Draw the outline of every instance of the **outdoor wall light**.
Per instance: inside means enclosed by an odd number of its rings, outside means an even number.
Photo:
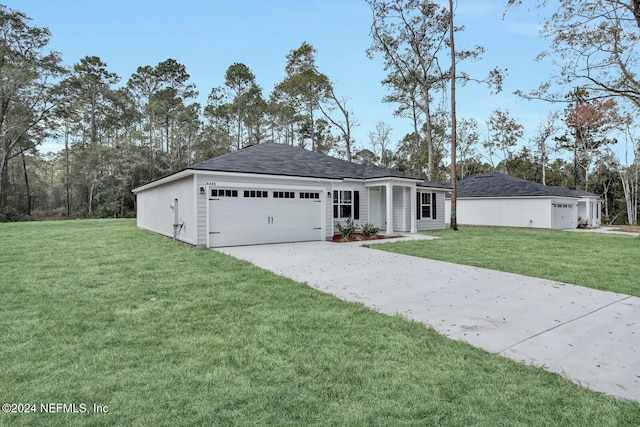
[[[200,190],[200,194],[203,195],[205,194],[205,187],[202,187],[202,186],[198,189]]]

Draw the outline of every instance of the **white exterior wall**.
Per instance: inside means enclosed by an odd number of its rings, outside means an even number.
[[[189,176],[166,184],[146,190],[137,193],[137,226],[144,229],[166,236],[173,237],[174,233],[174,200],[178,198],[178,221],[183,225],[175,239],[195,245],[197,228],[194,197],[195,189],[193,177]]]
[[[417,220],[417,227],[418,231],[437,230],[441,230],[445,228],[445,213],[446,209],[445,202],[445,191],[432,191],[422,190],[425,192],[436,193],[436,219],[423,219]],[[411,214],[416,216],[416,211]],[[450,208],[449,213],[450,215]]]
[[[394,232],[405,232],[409,231],[410,225],[410,220],[407,216],[409,209],[410,203],[410,192],[408,188],[395,186],[393,188],[393,228]]]
[[[477,198],[473,199],[457,199],[457,222],[461,225],[475,225],[498,226],[544,228],[552,228],[551,200],[547,198],[506,198],[502,199],[494,198]],[[445,209],[445,219],[449,224],[451,220],[451,201],[447,199]]]
[[[363,225],[369,223],[369,192],[367,188],[365,188],[363,183],[357,182],[351,182],[347,181],[338,184],[334,184],[331,191],[335,190],[338,191],[359,191],[359,219],[353,222],[358,225]],[[344,225],[346,219],[334,219],[332,225],[335,231],[328,237],[332,238],[338,231],[336,225],[340,224]],[[327,199],[328,205],[328,218],[332,218],[333,214],[333,195]],[[352,215],[353,213],[353,206],[352,208]]]

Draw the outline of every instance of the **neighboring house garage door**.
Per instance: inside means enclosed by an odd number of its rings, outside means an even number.
[[[554,229],[570,229],[576,227],[576,208],[574,204],[566,203],[557,203],[553,202],[552,205],[552,210],[554,219],[553,226]]]
[[[314,191],[248,189],[231,189],[218,188],[209,190],[209,247],[217,247],[317,240],[323,240],[322,225],[322,205],[321,200],[322,190]]]

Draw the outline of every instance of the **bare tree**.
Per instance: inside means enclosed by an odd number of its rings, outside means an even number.
[[[456,142],[457,154],[457,163],[460,167],[460,179],[464,179],[466,175],[465,172],[466,163],[477,156],[476,146],[479,141],[478,128],[478,122],[474,119],[463,119],[458,120],[457,127],[457,138]]]
[[[627,150],[625,150],[625,160],[626,166],[619,167],[619,173],[624,193],[628,220],[629,224],[638,224],[638,202],[640,179],[640,139],[633,135],[629,126],[626,133],[627,141]],[[633,162],[629,166],[629,153],[628,147],[630,144],[633,151]]]
[[[348,161],[352,161],[352,149],[353,139],[351,135],[351,128],[357,124],[352,117],[352,113],[347,106],[348,98],[344,97],[339,98],[335,93],[333,84],[328,84],[325,92],[324,103],[319,103],[319,108],[327,120],[340,130],[341,138],[343,140],[346,156]],[[335,118],[332,114],[333,110],[338,110],[340,118]]]
[[[390,155],[391,133],[392,129],[388,125],[381,121],[378,121],[376,125],[375,131],[369,131],[369,139],[374,152],[379,159],[382,166],[389,167],[392,160]]]
[[[537,130],[537,135],[534,137],[533,142],[542,170],[542,184],[546,186],[546,171],[549,158],[549,152],[553,148],[549,145],[549,141],[552,140],[553,136],[557,134],[560,129],[558,122],[561,114],[557,111],[552,111],[547,116],[545,120],[538,125]]]

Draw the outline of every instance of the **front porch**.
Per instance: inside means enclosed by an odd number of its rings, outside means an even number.
[[[415,214],[417,207],[417,193],[415,183],[391,182],[377,183],[365,184],[369,192],[369,222],[380,229],[383,234],[390,235],[401,233],[409,233],[413,234],[417,233],[417,219]]]
[[[578,199],[577,204],[577,212],[578,218],[582,218],[582,221],[586,222],[587,227],[599,227],[601,224],[601,200],[587,197],[583,197]]]

